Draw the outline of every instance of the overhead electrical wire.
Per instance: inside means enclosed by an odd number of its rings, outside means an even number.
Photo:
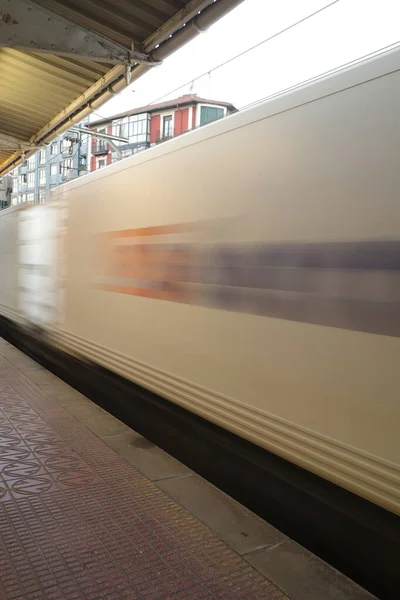
[[[334,5],[339,3],[341,0],[333,0],[332,2],[309,14],[263,40],[232,57],[213,67],[202,74],[191,79],[147,104],[152,105],[187,86],[221,68],[254,50],[259,47],[271,41],[281,35],[305,22],[315,16],[321,13]],[[106,117],[97,112],[92,112],[104,120],[111,120],[112,117]]]
[[[254,45],[208,70],[202,74],[195,77],[189,80],[183,84],[149,103],[150,105],[159,101],[175,92],[176,92],[202,78],[221,68],[263,45],[301,24],[341,1],[339,0],[335,0],[302,18],[281,30],[275,33]]]

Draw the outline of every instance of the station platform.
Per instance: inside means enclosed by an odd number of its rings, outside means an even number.
[[[147,600],[372,600],[373,596],[207,482],[0,338],[0,600],[102,599]]]

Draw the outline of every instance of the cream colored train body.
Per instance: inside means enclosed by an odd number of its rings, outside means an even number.
[[[400,49],[394,49],[271,99],[266,102],[68,184],[58,190],[51,205],[24,210],[8,209],[0,216],[1,231],[20,219],[19,254],[8,250],[9,263],[1,265],[1,311],[10,318],[41,321],[47,327],[56,345],[92,360],[227,429],[396,513],[400,512],[400,166]],[[46,248],[55,259],[34,278],[31,263],[49,263],[34,247],[39,238],[26,224],[48,219]],[[36,301],[51,312],[27,311]],[[19,261],[19,284],[15,277],[15,264]]]

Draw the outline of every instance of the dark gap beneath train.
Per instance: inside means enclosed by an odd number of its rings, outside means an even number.
[[[55,348],[44,339],[0,316],[0,336],[136,431],[290,537],[345,574],[382,600],[394,600],[400,588],[400,518],[393,514],[215,425],[95,364],[71,356]]]

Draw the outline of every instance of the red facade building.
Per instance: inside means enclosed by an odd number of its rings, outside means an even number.
[[[112,134],[129,139],[127,144],[118,144],[123,157],[129,156],[156,144],[224,117],[236,111],[235,107],[230,103],[204,99],[193,94],[189,94],[162,103],[150,105],[121,113],[108,118],[89,123],[88,127],[102,133]],[[90,171],[93,171],[110,164],[117,159],[117,152],[106,141],[93,138],[91,142]]]

